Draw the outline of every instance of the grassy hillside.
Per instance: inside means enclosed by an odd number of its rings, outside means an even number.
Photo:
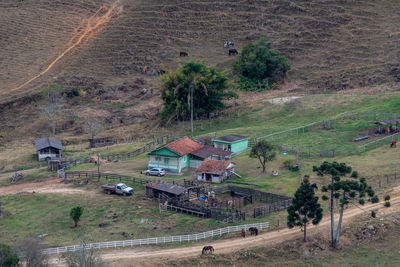
[[[86,1],[74,0],[67,3],[60,1],[36,1],[3,1],[0,9],[3,28],[1,42],[2,58],[0,67],[4,70],[0,77],[1,87],[0,93],[23,94],[33,91],[52,81],[58,81],[66,86],[94,86],[107,87],[131,80],[145,65],[158,70],[161,64],[171,68],[181,61],[178,56],[179,50],[188,51],[189,59],[204,60],[212,64],[227,66],[232,60],[222,46],[223,42],[229,39],[239,47],[267,32],[274,46],[289,58],[293,68],[289,77],[300,85],[316,88],[339,89],[398,81],[400,77],[398,46],[400,18],[397,11],[400,5],[397,1],[362,1],[358,0],[348,1],[285,1],[281,0],[269,1],[260,0],[235,2],[229,1],[168,1],[152,0],[148,1],[104,0]],[[43,71],[65,51],[64,56],[48,71],[30,83],[22,85]]]

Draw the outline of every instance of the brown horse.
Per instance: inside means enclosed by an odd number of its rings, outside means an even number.
[[[396,140],[393,140],[390,146],[392,148],[396,148],[397,142]]]
[[[389,135],[390,133],[390,128],[388,127],[384,127],[383,129],[385,134]]]
[[[207,254],[207,250],[208,252],[208,253],[212,254],[214,251],[214,250],[213,246],[204,246],[202,250],[202,254]]]
[[[246,233],[245,229],[242,229],[241,232],[242,237],[245,238],[246,234]]]
[[[252,235],[256,235],[257,237],[258,233],[258,229],[255,227],[250,227],[249,230],[251,234]]]

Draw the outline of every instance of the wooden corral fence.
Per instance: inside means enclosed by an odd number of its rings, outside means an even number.
[[[42,251],[43,254],[56,254],[68,252],[72,252],[79,251],[85,249],[107,249],[129,247],[147,245],[155,245],[176,242],[183,242],[196,241],[223,235],[226,234],[243,231],[241,229],[248,229],[251,227],[256,227],[259,229],[265,229],[269,228],[270,224],[269,222],[262,222],[260,223],[247,224],[243,225],[231,226],[213,230],[205,232],[193,234],[180,235],[176,236],[159,237],[140,239],[117,241],[94,243],[87,244],[86,246],[78,245],[67,246],[63,247],[47,248]]]
[[[271,213],[287,209],[292,203],[292,199],[289,199],[285,200],[281,200],[272,204],[264,206],[254,208],[254,218],[261,216],[264,216]]]
[[[141,184],[146,184],[153,181],[153,180],[144,179],[131,176],[122,175],[109,173],[105,173],[94,171],[72,171],[70,172],[65,172],[65,179],[68,180],[76,180],[89,179],[95,181],[100,181],[101,179],[105,179],[106,181],[110,180],[114,180],[120,182],[129,182]]]
[[[214,190],[216,194],[227,193],[232,191],[236,193],[237,194],[242,194],[248,196],[252,199],[251,203],[252,202],[256,201],[266,203],[271,203],[271,204],[286,200],[291,200],[291,198],[283,195],[273,194],[274,193],[265,192],[249,188],[240,187],[236,186],[228,185],[228,186],[216,188],[217,189],[212,189]]]

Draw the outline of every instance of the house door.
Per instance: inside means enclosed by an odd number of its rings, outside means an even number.
[[[212,182],[210,181],[212,181],[212,177],[211,174],[206,174],[206,181]]]

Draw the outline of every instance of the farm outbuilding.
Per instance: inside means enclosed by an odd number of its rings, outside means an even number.
[[[230,134],[232,135],[228,135],[213,139],[212,141],[215,148],[219,148],[226,151],[230,151],[235,154],[243,152],[247,150],[248,148],[248,141],[249,137],[248,136],[244,136],[236,135]]]
[[[48,138],[43,138],[35,141],[35,144],[38,155],[38,159],[39,161],[48,160],[56,158],[61,158],[62,145],[61,141],[52,138],[46,137]]]
[[[112,145],[116,142],[115,141],[113,136],[106,136],[108,137],[104,137],[92,138],[88,139],[89,141],[89,148],[93,148],[102,147],[110,145]]]
[[[196,170],[196,177],[198,181],[214,183],[220,183],[231,176],[234,172],[234,168],[235,164],[230,161],[210,160],[206,159]]]
[[[146,195],[149,197],[165,199],[165,195],[168,198],[173,198],[180,201],[185,201],[189,199],[189,196],[186,188],[181,186],[171,184],[161,181],[153,181],[155,182],[148,183],[146,186]]]

